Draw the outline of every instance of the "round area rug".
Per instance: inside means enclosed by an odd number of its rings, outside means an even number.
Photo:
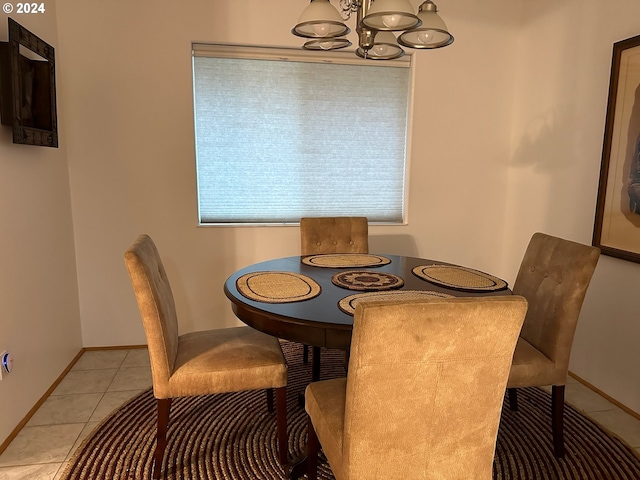
[[[173,403],[161,478],[168,480],[268,480],[286,479],[285,473],[276,458],[276,414],[267,412],[265,392],[243,392],[237,393],[175,399]],[[565,434],[566,456],[564,460],[556,460],[552,452],[550,405],[550,395],[540,389],[519,389],[519,412],[512,412],[505,401],[498,438],[494,468],[494,480],[520,479],[525,480],[553,479],[592,480],[640,480],[640,460],[631,449],[568,406],[565,412]],[[74,454],[61,478],[67,480],[149,480],[156,430],[156,403],[149,389],[115,411],[92,432]],[[306,438],[306,415],[296,400],[311,377],[311,364],[302,364],[302,345],[285,341],[282,346],[289,364],[288,410],[289,450],[292,457],[302,452]],[[322,349],[321,379],[344,375],[344,352]],[[322,480],[334,479],[327,463],[321,460],[317,477]],[[384,452],[378,452],[379,460],[384,462]]]

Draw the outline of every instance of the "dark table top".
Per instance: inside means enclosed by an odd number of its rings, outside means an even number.
[[[305,257],[295,256],[271,260],[251,265],[236,272],[227,279],[224,285],[224,292],[232,303],[232,308],[237,317],[247,325],[274,336],[319,347],[348,349],[350,344],[353,316],[342,311],[338,305],[341,299],[360,292],[340,287],[332,283],[332,277],[338,272],[350,270],[369,270],[373,272],[387,272],[401,277],[405,284],[397,290],[427,290],[444,293],[454,296],[508,295],[512,292],[508,289],[483,292],[472,292],[442,287],[424,280],[411,273],[414,267],[428,265],[452,265],[443,262],[413,257],[381,254],[392,261],[386,265],[372,267],[328,268],[306,265],[301,260]],[[288,303],[268,303],[252,300],[244,296],[237,288],[237,280],[244,275],[256,272],[290,272],[307,276],[311,278],[320,285],[321,293],[316,297],[306,300]]]

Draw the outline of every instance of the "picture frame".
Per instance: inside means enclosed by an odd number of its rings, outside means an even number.
[[[58,148],[58,143],[55,68],[55,48],[11,18],[8,18],[9,42],[0,42],[0,123],[12,127],[13,143]]]
[[[600,247],[602,254],[634,262],[640,263],[640,35],[614,43],[601,165],[592,245]]]

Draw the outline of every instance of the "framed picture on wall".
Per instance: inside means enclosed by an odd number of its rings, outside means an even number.
[[[601,167],[593,240],[593,245],[601,248],[602,254],[640,263],[640,35],[614,43]]]

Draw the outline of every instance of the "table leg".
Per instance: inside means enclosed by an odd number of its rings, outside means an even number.
[[[320,374],[321,352],[321,347],[314,346],[312,349],[312,372],[311,381],[314,382],[320,380]],[[299,406],[304,407],[304,394],[300,394],[298,397],[298,402]]]
[[[321,347],[314,346],[312,353],[312,381],[318,381],[320,378],[320,373]]]

